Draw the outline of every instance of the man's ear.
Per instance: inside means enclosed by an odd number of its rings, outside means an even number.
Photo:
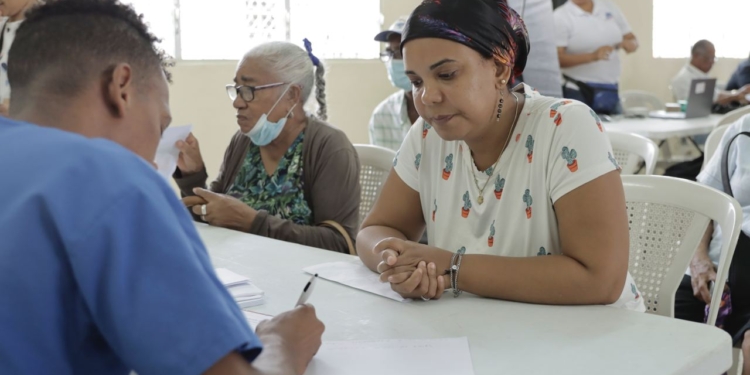
[[[105,74],[104,89],[104,93],[105,101],[113,116],[120,118],[124,116],[127,111],[130,107],[133,99],[133,77],[132,68],[127,63],[122,63],[114,66]]]

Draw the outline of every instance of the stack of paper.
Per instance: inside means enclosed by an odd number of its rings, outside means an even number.
[[[259,288],[253,284],[249,278],[237,274],[225,268],[217,268],[216,273],[218,277],[241,308],[246,308],[263,304],[264,302],[264,292]]]

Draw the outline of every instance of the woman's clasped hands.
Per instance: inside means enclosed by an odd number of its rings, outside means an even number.
[[[382,260],[378,265],[377,270],[380,274],[380,281],[390,283],[393,290],[403,297],[424,300],[440,299],[446,289],[451,286],[450,275],[447,271],[451,265],[452,253],[444,250],[397,238],[388,238],[381,241],[374,247],[373,252],[380,255]]]

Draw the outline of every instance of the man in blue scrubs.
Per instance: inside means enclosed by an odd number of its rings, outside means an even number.
[[[18,122],[0,118],[0,374],[128,374],[132,369],[140,374],[301,374],[320,345],[323,326],[309,305],[281,315],[252,332],[237,305],[217,279],[205,249],[185,208],[151,165],[160,136],[170,122],[167,80],[161,55],[154,48],[155,39],[133,11],[114,0],[56,0],[33,11],[19,29],[10,56],[9,81],[15,91],[9,114]]]

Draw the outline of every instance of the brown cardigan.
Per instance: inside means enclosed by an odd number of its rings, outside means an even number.
[[[325,221],[331,220],[340,224],[349,234],[352,240],[355,240],[358,227],[360,196],[359,169],[359,160],[354,147],[343,132],[311,116],[305,129],[305,137],[303,147],[303,170],[304,196],[312,212],[314,226],[297,225],[290,221],[271,216],[265,211],[259,211],[251,226],[250,233],[304,245],[346,253],[350,252],[345,238],[333,228],[318,226]],[[226,194],[234,182],[235,178],[241,167],[251,144],[250,139],[238,131],[233,137],[227,150],[218,176],[209,188],[213,192]],[[184,177],[178,169],[174,176],[183,196],[193,196],[193,188],[206,186],[208,176],[206,170]]]

